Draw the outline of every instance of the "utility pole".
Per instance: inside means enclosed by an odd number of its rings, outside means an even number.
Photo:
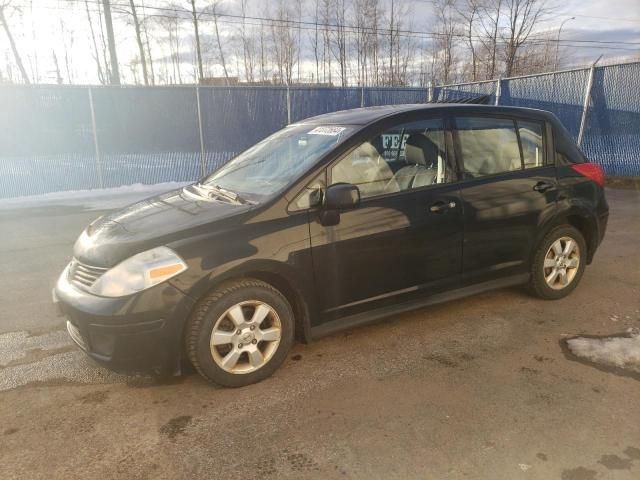
[[[120,79],[117,55],[111,13],[111,7],[110,0],[102,0],[104,12],[105,22],[107,33],[110,57],[111,61],[111,79],[110,83],[113,85],[120,85]]]

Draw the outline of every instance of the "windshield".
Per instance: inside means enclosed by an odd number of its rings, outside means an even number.
[[[200,184],[206,186],[232,192],[251,200],[260,200],[281,190],[311,167],[318,159],[344,140],[353,131],[353,127],[343,126],[291,125],[275,133],[253,146],[207,177]]]

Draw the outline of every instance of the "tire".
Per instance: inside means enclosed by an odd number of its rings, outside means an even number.
[[[543,238],[534,254],[529,287],[531,293],[541,298],[551,300],[563,298],[568,295],[576,288],[582,277],[586,266],[587,256],[587,247],[583,236],[580,231],[569,225],[562,225],[553,229]],[[573,247],[569,247],[568,240],[574,241]],[[567,254],[568,248],[573,249]]]
[[[294,317],[292,309],[285,297],[272,286],[262,281],[247,278],[223,283],[201,300],[188,320],[185,329],[185,351],[190,361],[199,374],[209,381],[222,386],[231,387],[240,387],[258,382],[270,376],[284,361],[292,345],[294,337]]]

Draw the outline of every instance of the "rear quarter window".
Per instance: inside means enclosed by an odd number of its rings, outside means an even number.
[[[553,128],[554,141],[556,153],[556,160],[559,165],[567,165],[573,163],[586,163],[588,161],[571,136],[571,135],[562,125],[554,125]]]

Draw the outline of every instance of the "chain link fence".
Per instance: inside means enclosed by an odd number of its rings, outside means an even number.
[[[640,176],[640,62],[596,67],[482,82],[434,87],[432,94],[434,100],[441,101],[483,94],[490,95],[490,103],[498,105],[527,107],[551,111],[558,117],[577,141],[589,159],[600,164],[608,175],[625,176]]]
[[[5,86],[0,87],[0,198],[60,191],[112,187],[136,183],[151,184],[172,181],[191,181],[214,169],[251,145],[289,123],[318,114],[363,106],[457,100],[488,94],[490,103],[546,109],[555,113],[575,137],[580,139],[587,156],[601,164],[609,175],[640,175],[640,62],[516,78],[430,88],[286,87],[197,87],[193,86],[145,87]]]
[[[417,88],[364,88],[248,87],[198,87],[192,86],[150,87],[2,86],[0,90],[0,103],[3,111],[0,117],[0,198],[13,197],[59,191],[113,187],[137,183],[151,184],[172,181],[192,181],[221,165],[251,145],[288,124],[314,115],[361,106],[426,102],[426,90]]]

